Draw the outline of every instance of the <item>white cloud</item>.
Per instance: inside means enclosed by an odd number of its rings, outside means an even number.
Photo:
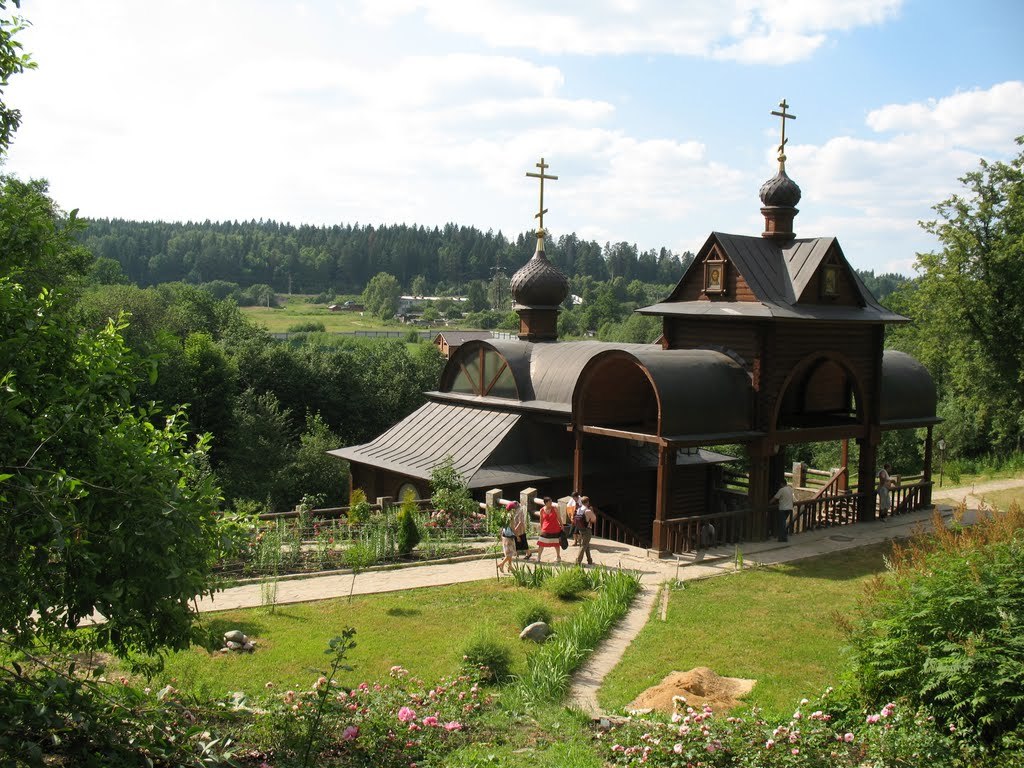
[[[930,143],[942,142],[949,146],[964,147],[983,152],[1005,152],[1008,142],[1024,130],[1024,83],[1018,80],[1004,82],[987,89],[977,89],[957,93],[941,98],[907,104],[888,105],[870,112],[867,118],[867,125],[878,133],[900,132],[928,139]]]
[[[656,53],[708,57],[752,63],[780,64],[805,59],[825,41],[829,33],[882,23],[898,13],[903,0],[725,0],[713,3],[697,0],[578,0],[554,4],[542,0],[361,0],[363,14],[379,23],[393,23],[403,16],[421,12],[429,25],[497,47],[530,49],[551,53],[597,54]]]

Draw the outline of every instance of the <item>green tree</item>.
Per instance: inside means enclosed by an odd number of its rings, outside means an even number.
[[[0,277],[0,443],[0,542],[10,558],[0,573],[0,629],[16,642],[29,644],[40,638],[57,643],[95,611],[108,619],[94,630],[93,637],[120,653],[152,652],[163,646],[180,647],[188,643],[193,615],[190,605],[195,596],[212,592],[210,574],[218,546],[217,509],[220,495],[207,468],[205,438],[190,446],[180,411],[165,417],[153,408],[140,409],[132,404],[137,363],[113,322],[96,332],[82,327],[65,300],[46,287],[34,294],[18,281],[21,273],[45,274],[35,260],[63,261],[65,248],[74,248],[67,220],[57,227],[38,220],[18,252],[7,251]],[[42,203],[35,208],[43,217],[54,208]],[[9,212],[0,197],[0,218]]]
[[[912,353],[932,371],[940,393],[940,414],[948,421],[943,430],[953,450],[979,454],[994,447],[1003,450],[1018,446],[1024,430],[1024,305],[1019,298],[1024,295],[1024,150],[1008,163],[981,161],[979,169],[960,178],[964,191],[934,206],[939,218],[921,225],[943,245],[940,251],[917,255],[918,280],[893,294],[892,304],[913,316],[915,324],[892,333],[891,345]]]
[[[16,131],[20,124],[21,116],[20,110],[14,109],[7,105],[3,92],[11,76],[36,67],[30,56],[22,52],[22,44],[14,37],[29,24],[18,15],[7,19],[6,14],[0,20],[0,153],[6,152]],[[0,11],[6,11],[7,5],[6,1],[0,0]],[[20,0],[14,0],[14,5],[20,8]]]
[[[397,311],[401,292],[398,281],[394,276],[384,272],[380,272],[369,281],[362,295],[362,301],[367,311],[380,318],[386,320],[391,319]]]
[[[450,516],[456,518],[466,517],[478,510],[478,505],[472,498],[469,492],[464,479],[455,466],[452,456],[447,456],[443,461],[432,469],[430,482],[432,491],[431,501],[434,509],[444,511]]]

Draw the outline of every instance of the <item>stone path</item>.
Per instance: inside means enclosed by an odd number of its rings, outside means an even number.
[[[597,539],[592,547],[596,564],[638,571],[644,588],[630,611],[576,674],[568,697],[571,704],[594,716],[600,715],[596,694],[605,676],[613,669],[651,615],[661,584],[672,578],[687,580],[707,578],[735,571],[737,548],[725,547],[668,559],[651,558],[646,550]],[[919,512],[895,517],[884,523],[865,523],[810,532],[791,537],[788,543],[770,541],[740,544],[744,563],[766,565],[788,562],[911,535],[915,528],[929,525],[931,512]],[[494,558],[461,562],[367,571],[356,577],[353,594],[369,594],[498,578]],[[276,603],[281,604],[312,601],[347,596],[354,583],[350,573],[278,581]],[[953,506],[939,502],[946,499],[956,504],[966,498],[969,511],[978,509],[982,493],[1020,487],[1024,496],[1024,479],[990,481],[969,486],[944,488],[934,496],[945,518],[952,517]],[[200,612],[261,606],[263,597],[261,584],[255,583],[227,589],[199,602]],[[571,564],[578,549],[566,550],[564,563]],[[550,553],[544,562],[551,563]]]

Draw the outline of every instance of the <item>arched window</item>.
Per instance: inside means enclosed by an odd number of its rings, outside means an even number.
[[[459,366],[451,382],[449,391],[480,396],[488,396],[518,399],[518,392],[513,374],[506,360],[496,351],[485,346],[480,346],[456,357],[453,361]]]

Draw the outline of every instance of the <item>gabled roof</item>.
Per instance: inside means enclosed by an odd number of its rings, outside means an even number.
[[[700,315],[790,319],[825,320],[843,322],[910,322],[906,318],[883,307],[867,289],[846,260],[835,237],[795,238],[781,243],[770,238],[713,232],[671,295],[663,302],[637,310],[640,314],[659,315]],[[749,287],[757,301],[683,301],[679,299],[684,285],[700,267],[702,259],[716,244]],[[859,295],[859,306],[798,303],[800,297],[827,257],[833,253],[846,268],[847,274]]]
[[[444,340],[449,346],[459,346],[468,341],[473,340],[489,340],[493,338],[493,333],[489,331],[446,330],[438,333],[434,340],[436,342],[440,338]]]

